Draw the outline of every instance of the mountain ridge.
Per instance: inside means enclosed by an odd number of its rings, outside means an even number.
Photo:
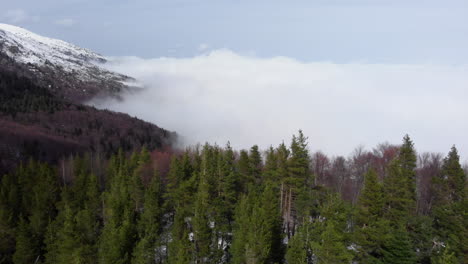
[[[72,102],[78,103],[82,103],[98,96],[113,96],[119,98],[119,94],[123,91],[133,89],[127,84],[135,79],[125,75],[109,71],[101,65],[108,61],[104,56],[61,40],[41,36],[23,28],[11,25],[0,23],[0,52],[3,56],[11,59],[14,64],[22,65],[25,71],[39,84],[47,88],[60,97]],[[2,59],[0,66],[4,68],[12,67],[9,61]]]

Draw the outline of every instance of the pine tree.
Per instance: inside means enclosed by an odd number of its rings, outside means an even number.
[[[462,202],[465,198],[465,194],[466,176],[460,164],[458,152],[455,146],[453,146],[447,157],[444,160],[442,170],[442,175],[447,185],[449,191],[447,194],[450,201],[455,202]]]
[[[318,261],[318,263],[350,263],[353,257],[352,253],[347,249],[344,240],[343,230],[336,228],[334,220],[327,220],[326,227],[320,235],[320,242],[312,241],[312,249],[316,258]]]
[[[261,184],[262,182],[261,175],[263,166],[262,161],[261,155],[259,151],[259,149],[257,145],[255,145],[251,147],[249,154],[250,167],[251,171],[250,174],[253,179],[253,183],[256,184]]]
[[[430,259],[434,244],[434,236],[433,221],[432,217],[423,215],[418,215],[409,219],[407,227],[408,233],[410,237],[413,250],[416,254],[417,259],[417,263],[430,263]]]
[[[271,147],[267,150],[266,155],[265,164],[262,178],[263,178],[266,183],[269,183],[279,185],[280,181],[280,176],[278,170],[278,159],[277,154],[274,148],[272,147]]]
[[[16,237],[16,241],[15,252],[13,256],[13,263],[18,264],[25,264],[34,263],[40,260],[41,255],[40,248],[40,239],[30,228],[28,222],[24,218],[20,217],[20,223],[19,221]]]
[[[173,224],[171,230],[171,234],[172,240],[168,246],[168,263],[173,263],[180,264],[191,263],[193,254],[194,253],[192,239],[193,241],[193,233],[190,236],[188,226],[186,222],[186,218],[182,209],[180,212],[176,211]]]
[[[240,185],[241,189],[244,194],[248,192],[248,190],[253,183],[254,183],[254,179],[251,173],[252,173],[251,162],[247,151],[241,149],[239,157],[239,158],[238,164],[237,162],[240,179]]]
[[[385,210],[384,214],[387,219],[391,221],[392,225],[398,225],[402,223],[406,223],[412,211],[414,203],[412,196],[407,187],[408,185],[408,179],[402,171],[401,166],[401,161],[398,159],[394,159],[390,164],[388,170],[388,177],[384,179],[385,206],[384,210]]]
[[[444,160],[442,168],[442,176],[433,178],[433,186],[435,194],[434,205],[432,212],[434,219],[434,229],[437,236],[443,243],[452,245],[452,249],[456,256],[461,259],[468,254],[468,231],[466,227],[466,216],[467,200],[465,195],[466,189],[466,176],[460,165],[456,147],[452,147],[448,155]]]
[[[196,257],[196,263],[207,263],[210,256],[211,236],[210,223],[213,220],[209,218],[208,211],[209,204],[208,200],[210,199],[208,177],[207,175],[202,174],[200,180],[198,193],[197,193],[194,211],[193,226],[193,232],[194,242]]]
[[[236,169],[235,158],[234,153],[232,149],[228,143],[224,152],[220,157],[220,175],[220,197],[222,205],[223,214],[228,222],[232,221],[233,214],[235,207],[236,202],[241,190],[240,191],[239,175]]]
[[[248,196],[244,194],[237,205],[234,217],[233,239],[232,244],[230,250],[232,257],[232,263],[239,264],[246,263],[246,247],[248,242],[248,238],[250,215],[254,203],[254,199],[253,195]]]
[[[219,189],[217,197],[213,202],[213,216],[215,225],[213,229],[213,239],[219,243],[212,245],[217,249],[213,250],[213,259],[224,259],[229,261],[230,257],[228,248],[232,240],[232,236],[231,234],[233,218],[236,203],[241,191],[239,181],[240,183],[239,174],[236,168],[234,152],[228,143],[225,149],[218,157],[219,183]]]
[[[45,235],[49,224],[56,214],[56,210],[55,206],[58,199],[58,184],[56,172],[49,166],[45,164],[30,161],[27,166],[20,168],[18,172],[18,183],[21,197],[20,199],[21,203],[18,208],[23,222],[23,227],[19,228],[20,232],[17,234],[16,247],[16,251],[13,257],[14,262],[22,263],[20,260],[28,259],[28,253],[20,252],[28,247],[28,250],[35,253],[38,261],[42,261],[44,257],[45,244],[44,243]],[[25,254],[25,257],[19,256]]]
[[[410,239],[405,227],[403,226],[398,226],[393,229],[391,237],[386,241],[384,246],[382,262],[385,264],[414,264],[416,261],[415,255],[413,251]]]
[[[309,229],[309,224],[303,224],[294,235],[289,239],[288,244],[287,251],[285,257],[287,263],[306,264],[312,262],[310,261],[311,257],[310,254],[311,248],[310,250],[309,232],[308,227]]]
[[[369,221],[375,220],[383,215],[384,199],[383,186],[378,180],[376,170],[370,169],[365,176],[364,187],[359,198],[358,205],[360,210],[359,215],[362,219],[360,222],[364,224]]]
[[[135,223],[134,224],[135,216],[134,204],[129,191],[130,179],[133,172],[130,170],[129,165],[122,159],[116,171],[117,174],[112,176],[112,180],[109,190],[103,194],[104,204],[104,226],[99,241],[99,250],[98,255],[100,263],[128,263],[130,262],[136,236]]]
[[[181,159],[173,158],[168,176],[169,180],[167,195],[165,195],[166,207],[172,214],[173,223],[170,230],[171,241],[168,245],[168,263],[188,263],[193,260],[194,251],[193,244],[193,234],[190,228],[193,215],[194,198],[197,192],[199,176],[202,164],[202,159],[198,150],[194,155],[194,165],[190,164],[190,159],[187,152],[183,155]],[[172,205],[167,207],[167,204]]]
[[[459,262],[456,257],[454,252],[451,250],[449,245],[446,245],[443,249],[441,253],[441,254],[434,256],[431,259],[431,264],[455,264],[459,263]]]
[[[290,148],[292,152],[285,151],[285,147],[283,143],[278,149],[279,161],[279,173],[286,173],[287,176],[283,177],[280,189],[280,200],[281,212],[283,219],[283,229],[285,229],[289,239],[293,234],[297,223],[297,194],[305,187],[311,188],[313,184],[312,175],[309,168],[310,158],[307,147],[307,139],[303,134],[301,130],[299,130],[298,136],[294,135],[293,136]],[[287,171],[284,171],[284,167],[283,160],[285,156],[289,157],[286,164]]]
[[[137,243],[133,252],[133,256],[132,263],[144,264],[151,263],[156,259],[162,262],[164,258],[164,254],[158,248],[161,242],[159,238],[162,232],[163,214],[163,193],[162,184],[159,175],[155,169],[155,173],[148,187],[145,191],[144,198],[143,211],[140,216],[137,227],[139,240]]]
[[[98,182],[96,176],[90,173],[89,164],[85,159],[78,158],[74,160],[74,167],[75,180],[71,186],[63,186],[61,195],[62,199],[58,206],[59,212],[53,223],[49,224],[46,239],[46,263],[86,263],[95,262],[97,257],[97,243],[100,225],[99,224],[100,211],[99,190]]]
[[[414,144],[410,138],[408,134],[403,139],[403,143],[399,151],[398,158],[400,162],[401,171],[402,175],[407,181],[407,185],[409,197],[412,201],[416,202],[416,173],[415,171],[417,158],[416,157],[416,153],[414,148]],[[411,209],[414,210],[416,205],[414,204]]]
[[[15,250],[15,228],[17,224],[21,202],[21,196],[20,189],[18,185],[17,176],[13,173],[2,176],[0,184],[0,257],[0,263],[8,263],[12,261],[12,256]]]
[[[271,186],[266,186],[264,191],[260,194],[250,193],[246,196],[242,197],[236,209],[235,220],[235,226],[233,232],[233,241],[231,251],[233,259],[233,263],[277,263],[281,262],[282,254],[281,220],[278,208],[275,192]]]
[[[293,184],[295,188],[305,185],[310,186],[312,185],[312,177],[309,166],[310,162],[310,158],[307,147],[307,138],[303,134],[303,132],[299,129],[298,136],[294,135],[293,136],[290,149],[291,149],[291,156],[289,160],[289,177]]]
[[[378,180],[376,171],[372,169],[366,173],[365,178],[364,187],[359,198],[357,212],[356,221],[355,240],[358,246],[357,257],[359,262],[366,263],[379,263],[379,261],[382,257],[384,242],[389,239],[390,229],[389,222],[383,218],[384,197],[382,184]]]

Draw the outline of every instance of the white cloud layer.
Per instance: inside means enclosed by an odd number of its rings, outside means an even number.
[[[384,142],[399,143],[406,132],[412,137],[419,151],[434,151],[446,153],[454,143],[465,157],[468,152],[468,66],[426,65],[396,65],[352,63],[348,64],[337,64],[325,62],[314,62],[306,63],[284,57],[265,59],[240,55],[228,50],[218,50],[207,54],[185,59],[173,58],[144,59],[133,57],[115,58],[109,68],[135,77],[145,88],[142,92],[125,95],[123,102],[111,101],[93,103],[98,106],[129,113],[168,129],[176,131],[184,137],[186,145],[206,141],[223,145],[229,140],[234,147],[247,148],[256,143],[263,148],[285,142],[289,143],[292,134],[301,128],[308,137],[311,151],[322,150],[329,154],[347,155],[357,146],[362,144],[368,147]]]

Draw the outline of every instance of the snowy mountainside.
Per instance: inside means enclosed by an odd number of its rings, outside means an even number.
[[[106,58],[89,50],[74,45],[61,40],[41,36],[19,27],[0,23],[0,56],[0,67],[9,68],[13,71],[25,71],[24,75],[32,79],[41,85],[49,89],[55,94],[70,101],[77,102],[83,102],[97,96],[118,96],[119,92],[130,88],[125,84],[132,80],[131,78],[105,69],[102,65],[107,62]]]

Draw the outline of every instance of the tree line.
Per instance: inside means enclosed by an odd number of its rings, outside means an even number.
[[[300,130],[288,146],[283,143],[262,153],[256,145],[248,150],[235,151],[228,143],[225,147],[206,144],[172,154],[168,171],[164,168],[162,156],[149,152],[144,148],[130,155],[120,151],[107,160],[98,162],[90,155],[72,158],[56,167],[31,160],[1,178],[0,195],[0,262],[7,263],[257,263],[468,263],[466,176],[454,146],[438,166],[437,157],[427,155],[418,157],[411,139],[405,135],[402,145],[381,147],[382,152],[373,154],[358,152],[348,162],[341,157],[330,159],[321,153],[310,153],[306,138]]]

